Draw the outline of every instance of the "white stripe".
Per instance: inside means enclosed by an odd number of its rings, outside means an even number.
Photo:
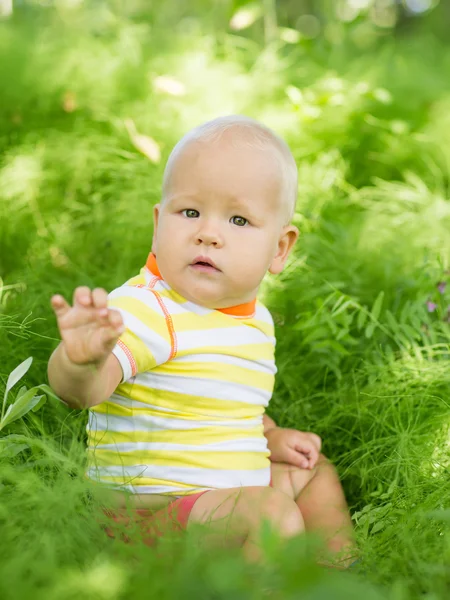
[[[159,405],[148,402],[143,402],[136,400],[120,396],[117,394],[113,394],[108,400],[109,403],[119,405],[129,409],[130,411],[130,416],[133,408],[147,409],[151,409],[160,412],[163,416],[164,413],[177,414],[180,412],[179,410],[162,407]],[[151,391],[148,396],[151,398]]]
[[[129,398],[121,396],[118,394],[114,393],[108,400],[109,403],[116,404],[128,408],[130,411],[134,408],[153,409],[162,413],[170,413],[175,414],[179,412],[177,410],[159,406],[147,402],[143,402]]]
[[[134,417],[127,417],[90,412],[87,428],[93,431],[130,432],[138,431],[191,430],[210,427],[228,427],[234,429],[243,429],[256,427],[262,424],[262,416],[253,419],[231,420],[219,420],[201,421],[172,418],[166,418],[134,414]]]
[[[170,294],[172,290],[168,284],[160,279],[153,289],[161,293],[161,297],[170,314],[176,314],[186,312],[193,313],[196,315],[203,316],[214,312],[213,310],[194,303],[185,299],[184,302],[179,302],[166,294],[166,293]]]
[[[231,355],[206,353],[202,354],[188,355],[180,357],[175,357],[172,362],[175,363],[189,362],[196,363],[204,362],[213,363],[224,363],[233,365],[239,367],[262,372],[268,372],[272,374],[276,372],[274,361],[261,359],[257,360],[250,360]]]
[[[163,299],[170,313],[173,314],[180,312],[180,307],[186,311],[202,316],[216,311],[194,303],[190,301],[178,302],[171,298],[164,295]],[[270,312],[258,299],[255,308],[255,318],[273,326],[273,320]],[[159,280],[153,288],[157,291],[170,293],[173,289],[163,280]],[[146,268],[149,280],[155,276]],[[228,315],[225,313],[221,313],[225,316],[233,318],[233,315]],[[249,317],[239,317],[242,318],[251,318]]]
[[[188,488],[180,486],[167,486],[163,485],[145,486],[138,486],[114,484],[111,482],[105,482],[108,488],[115,490],[121,491],[125,490],[137,494],[157,494],[161,495],[168,494],[173,495],[174,501],[178,495],[182,496],[186,495],[186,492],[195,493],[205,491],[212,488],[196,487],[190,487]]]
[[[108,295],[110,299],[123,298],[133,298],[138,300],[159,314],[162,314],[160,305],[153,291],[146,288],[140,288],[130,285],[125,284],[125,285],[115,289]],[[173,310],[170,310],[171,314],[184,313],[185,311],[181,304],[171,301],[171,308],[173,304]],[[157,284],[152,290],[157,291]],[[164,303],[166,303],[166,298],[163,298]]]
[[[113,348],[112,352],[118,360],[121,366],[123,374],[121,382],[122,383],[128,380],[132,377],[132,369],[130,361],[127,355],[121,347],[117,343]]]
[[[92,466],[87,471],[87,475],[94,479],[110,476],[129,478],[129,484],[137,484],[136,478],[149,477],[163,481],[172,481],[187,484],[195,487],[204,486],[210,488],[222,489],[245,486],[268,486],[270,482],[270,464],[267,458],[269,466],[263,469],[249,470],[231,470],[161,466],[149,465],[96,467]],[[137,490],[142,489],[138,485]],[[154,486],[149,486],[152,490]]]
[[[261,302],[257,301],[256,306],[255,316],[254,319],[262,321],[273,326],[274,325],[272,316],[270,312],[265,305],[264,306]]]
[[[154,371],[149,371],[136,376],[135,383],[144,385],[146,387],[171,392],[195,396],[262,406],[266,407],[271,399],[273,389],[269,390],[260,389],[238,383],[229,382],[221,380],[207,379],[202,379],[194,377],[188,377],[177,375],[171,375],[161,374]],[[149,392],[149,399],[151,399],[151,392]]]
[[[147,346],[152,356],[155,358],[157,364],[162,364],[168,361],[171,351],[171,347],[169,342],[154,331],[145,325],[143,321],[127,311],[121,308],[115,307],[115,310],[119,311],[122,316],[125,326],[138,336],[137,337]]]
[[[95,449],[111,450],[121,452],[144,451],[151,450],[156,452],[160,451],[193,452],[197,451],[205,453],[210,452],[256,452],[267,453],[267,439],[263,436],[260,438],[255,438],[232,440],[228,440],[216,443],[210,443],[194,445],[186,444],[168,443],[142,442],[107,444],[99,444],[95,445]]]
[[[204,330],[177,331],[177,337],[179,352],[203,347],[204,346],[225,346],[234,348],[240,345],[257,344],[270,342],[274,345],[274,337],[265,335],[260,329],[244,325],[227,328],[212,328]],[[234,352],[239,352],[238,348]]]

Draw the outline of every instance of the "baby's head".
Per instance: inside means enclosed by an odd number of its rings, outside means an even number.
[[[154,234],[152,250],[156,256],[160,272],[169,285],[186,299],[209,308],[225,308],[252,301],[266,272],[280,273],[298,236],[298,229],[290,223],[294,212],[297,194],[297,167],[287,144],[268,128],[249,118],[241,116],[229,116],[215,119],[192,130],[179,141],[169,157],[164,176],[162,200],[154,209]],[[209,259],[214,266],[204,265]]]

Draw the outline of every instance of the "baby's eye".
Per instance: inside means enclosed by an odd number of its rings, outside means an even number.
[[[248,222],[248,220],[240,216],[234,216],[231,218],[231,222],[236,225],[241,227],[246,225]]]
[[[199,217],[199,211],[198,211],[194,209],[186,209],[182,211],[182,215],[183,214],[188,218],[195,218]]]

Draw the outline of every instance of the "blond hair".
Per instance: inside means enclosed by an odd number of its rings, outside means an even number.
[[[162,194],[164,200],[174,166],[179,156],[187,145],[194,141],[218,141],[226,131],[235,129],[241,134],[232,140],[232,144],[245,143],[252,147],[260,149],[273,148],[276,152],[282,172],[283,188],[283,198],[287,206],[287,223],[291,221],[295,211],[298,186],[298,169],[289,147],[284,140],[269,128],[254,119],[240,115],[230,115],[217,118],[202,124],[189,131],[174,147],[168,159],[164,173]]]

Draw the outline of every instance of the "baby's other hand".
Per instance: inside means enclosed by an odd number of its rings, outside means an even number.
[[[69,305],[61,295],[54,295],[51,299],[51,304],[56,316],[60,333],[67,356],[72,363],[80,365],[101,364],[110,354],[119,337],[125,329],[121,314],[117,310],[108,309],[107,304],[108,297],[106,291],[99,287],[91,291],[88,287],[77,287],[73,296],[73,306]]]
[[[279,427],[275,427],[267,432],[268,447],[271,453],[270,460],[274,462],[283,462],[294,465],[300,468],[309,469],[313,469],[318,460],[322,443],[321,439],[318,435],[311,432],[303,432],[293,429],[287,429]]]

